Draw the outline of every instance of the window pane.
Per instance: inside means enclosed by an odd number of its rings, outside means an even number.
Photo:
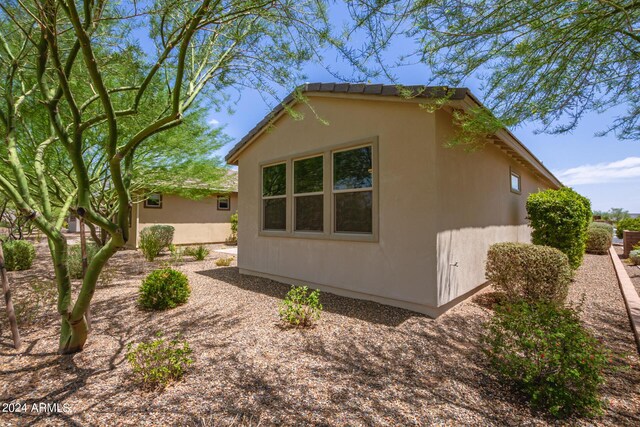
[[[343,189],[364,188],[368,188],[372,187],[372,148],[369,146],[351,150],[339,152],[333,154],[334,180],[334,189],[339,190]]]
[[[516,191],[520,191],[520,177],[514,174],[511,174],[511,186],[512,190]]]
[[[263,168],[263,196],[269,196],[286,195],[286,163],[270,166]]]
[[[321,156],[294,161],[294,193],[304,193],[319,192],[323,190],[323,157]]]
[[[286,230],[286,198],[278,198],[276,199],[269,199],[263,200],[264,218],[264,230]]]
[[[323,195],[316,195],[314,196],[300,196],[295,198],[295,223],[296,231],[323,231]]]
[[[341,232],[372,233],[372,191],[362,191],[364,192],[346,193],[341,193],[335,194],[335,232]]]

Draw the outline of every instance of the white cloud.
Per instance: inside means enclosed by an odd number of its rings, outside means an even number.
[[[633,178],[640,179],[640,157],[628,157],[624,159],[608,163],[602,163],[591,165],[584,165],[568,169],[555,171],[554,173],[563,184],[568,185],[595,184],[625,181]]]
[[[213,118],[212,118],[208,120],[208,124],[214,126],[219,124],[220,123],[217,119]]]

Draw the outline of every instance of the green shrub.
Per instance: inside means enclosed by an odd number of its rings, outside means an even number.
[[[640,265],[640,249],[638,249],[630,251],[629,256],[629,261],[630,261],[632,265]]]
[[[217,266],[230,266],[232,262],[235,259],[232,257],[228,257],[226,258],[219,258],[215,260],[216,267]]]
[[[619,239],[623,239],[623,230],[634,231],[640,231],[640,217],[635,218],[625,218],[619,221],[616,225],[616,235]]]
[[[566,299],[568,288],[572,275],[567,256],[555,248],[530,244],[505,242],[491,245],[487,254],[486,273],[486,278],[493,283],[496,290],[504,292],[509,300],[523,299],[530,302],[545,301],[561,303]]]
[[[144,280],[139,290],[139,302],[140,306],[146,309],[161,310],[172,308],[187,302],[191,292],[187,277],[182,273],[176,270],[169,268],[163,268],[150,273]]]
[[[606,350],[582,325],[577,311],[554,304],[544,303],[530,304],[522,300],[498,306],[492,319],[486,326],[485,349],[492,366],[501,378],[513,385],[528,397],[533,407],[547,411],[555,416],[590,415],[601,413],[603,406],[597,391],[604,382],[603,370],[607,366],[609,355]]]
[[[32,243],[24,240],[15,240],[3,243],[3,249],[5,261],[5,266],[8,271],[17,271],[30,269],[35,258],[35,249]]]
[[[191,247],[186,248],[184,252],[185,255],[192,256],[198,261],[202,261],[203,260],[209,255],[210,251],[203,245],[200,245],[196,247],[195,248]]]
[[[310,292],[307,286],[293,286],[281,303],[279,313],[281,320],[291,325],[298,327],[302,327],[311,326],[315,321],[319,319],[323,308],[319,301],[320,292],[317,290]]]
[[[180,380],[183,376],[186,370],[194,361],[191,357],[192,351],[187,341],[172,340],[168,342],[162,338],[161,334],[158,334],[158,338],[152,341],[140,343],[136,345],[129,343],[127,349],[126,358],[132,368],[135,380],[140,383],[143,387],[153,389],[161,389],[165,387],[172,381]]]
[[[614,228],[611,224],[603,222],[592,222],[589,224],[589,228],[594,228],[603,229],[607,231],[612,235],[613,235],[613,228]]]
[[[612,242],[612,233],[608,230],[602,228],[596,227],[588,227],[587,233],[586,252],[594,254],[607,254]]]
[[[174,232],[175,231],[174,227],[167,225],[153,225],[155,226],[145,227],[141,232],[139,246],[147,260],[152,261],[161,253],[164,248],[169,248],[172,243]]]
[[[573,269],[577,269],[581,265],[585,250],[586,242],[586,232],[591,219],[591,212],[590,201],[569,188],[565,187],[558,190],[551,189],[535,193],[529,195],[526,205],[529,220],[532,228],[532,243],[540,245],[550,246],[560,250],[566,254]]]
[[[232,234],[227,238],[226,243],[232,245],[237,243],[238,220],[238,212],[236,211],[235,213],[231,215],[230,220],[231,224],[231,228]]]
[[[68,247],[68,258],[67,263],[69,271],[71,278],[76,279],[82,279],[82,260],[81,245],[72,245]],[[93,258],[100,248],[94,243],[90,243],[86,245],[87,258],[87,262],[90,263]]]

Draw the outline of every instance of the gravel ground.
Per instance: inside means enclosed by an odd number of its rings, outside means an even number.
[[[24,346],[20,354],[12,349],[6,319],[2,318],[0,340],[0,402],[67,404],[70,411],[46,416],[32,412],[21,414],[0,413],[1,425],[93,425],[97,426],[198,425],[521,425],[547,425],[555,422],[535,414],[511,391],[502,387],[489,372],[478,343],[482,323],[490,314],[480,304],[490,297],[490,287],[435,320],[409,311],[323,293],[324,314],[316,327],[308,330],[283,329],[278,322],[277,307],[289,287],[269,280],[239,275],[237,267],[216,267],[213,260],[224,254],[212,253],[204,262],[186,262],[177,267],[189,276],[193,292],[188,304],[166,312],[152,313],[139,311],[135,303],[137,288],[144,274],[155,268],[134,251],[122,251],[112,260],[93,300],[94,329],[83,352],[70,356],[56,356],[58,325],[55,316],[44,314],[30,320],[36,324],[22,327]],[[573,425],[640,425],[640,363],[612,266],[607,256],[587,255],[569,295],[574,303],[584,299],[584,321],[600,339],[622,356],[617,358],[602,394],[610,405],[604,416],[590,420],[569,420]],[[161,392],[142,392],[131,383],[130,370],[124,358],[127,343],[151,338],[159,330],[169,337],[180,334],[193,346],[196,363],[182,381]],[[28,281],[51,278],[48,268],[42,261],[29,272],[9,274],[18,299],[25,294]],[[40,259],[44,258],[44,246],[39,247]]]

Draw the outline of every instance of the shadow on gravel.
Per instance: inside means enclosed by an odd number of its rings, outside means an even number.
[[[340,296],[326,292],[321,292],[321,302],[325,311],[376,324],[395,327],[400,325],[407,320],[416,317],[427,317],[422,314],[399,308],[392,307],[369,301],[359,300]],[[221,281],[241,289],[262,294],[279,299],[283,299],[292,286],[265,278],[257,278],[253,276],[240,275],[238,267],[223,267],[210,270],[197,271],[198,274]]]

